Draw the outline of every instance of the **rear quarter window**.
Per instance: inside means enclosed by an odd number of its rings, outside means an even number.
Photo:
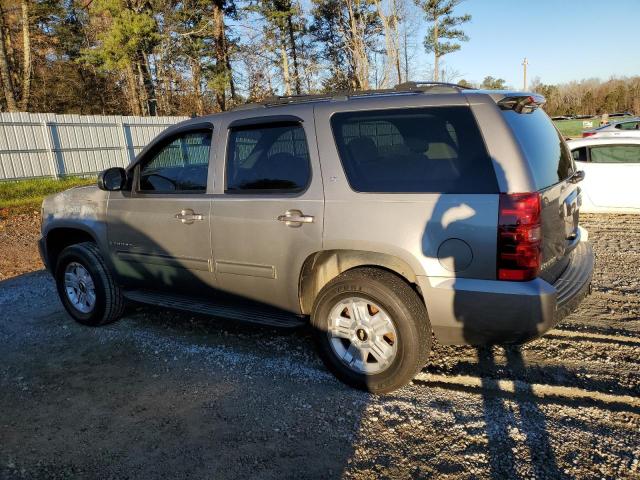
[[[341,161],[350,186],[357,192],[398,193],[496,193],[498,188],[493,166],[472,113],[468,107],[432,107],[428,108],[398,109],[335,113],[331,119],[331,125]]]
[[[570,151],[564,140],[544,111],[539,108],[530,113],[517,113],[511,110],[502,111],[529,164],[537,190],[542,190],[566,179],[572,175],[575,169],[573,159]]]
[[[640,145],[604,145],[602,146],[592,147],[590,151],[590,158],[592,163],[640,163]]]

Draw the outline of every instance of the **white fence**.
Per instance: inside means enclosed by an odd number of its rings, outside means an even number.
[[[133,160],[146,144],[167,127],[188,117],[89,116],[45,114],[13,113],[2,112],[0,116],[0,180],[87,174],[96,173],[112,166],[125,166]]]

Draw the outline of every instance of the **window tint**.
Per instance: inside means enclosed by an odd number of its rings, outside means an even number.
[[[472,113],[467,107],[435,107],[427,108],[335,113],[332,117],[331,124],[341,160],[350,185],[355,191],[366,192],[410,193],[415,192],[470,193],[494,193],[498,191],[494,170]]]
[[[640,129],[640,122],[626,122],[615,125],[616,130],[617,129],[624,130],[636,130]]]
[[[587,147],[579,147],[581,148],[574,149],[572,152],[573,159],[576,161],[587,162]]]
[[[310,179],[309,153],[303,127],[296,123],[239,128],[231,130],[227,158],[227,191],[242,192],[270,191],[275,192],[298,192],[305,189]]]
[[[640,163],[640,145],[610,145],[604,146],[592,147],[590,152],[591,162],[596,163]]]
[[[202,130],[181,134],[175,137],[154,153],[148,161],[143,161],[140,171],[140,192],[150,192],[174,193],[181,192],[206,192],[207,177],[211,139],[211,130]]]
[[[512,110],[504,110],[503,113],[526,157],[533,173],[536,188],[540,190],[560,182],[572,175],[575,169],[570,151],[562,137],[544,111],[538,108],[530,113],[517,113]]]

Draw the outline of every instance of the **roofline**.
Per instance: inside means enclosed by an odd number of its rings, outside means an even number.
[[[474,90],[467,87],[451,83],[426,81],[411,81],[395,85],[393,88],[350,91],[337,91],[332,93],[300,95],[289,95],[269,97],[262,101],[241,105],[232,110],[242,110],[298,104],[323,102],[334,101],[345,101],[350,99],[361,98],[380,97],[400,95],[412,95],[430,93],[460,93],[463,91]]]

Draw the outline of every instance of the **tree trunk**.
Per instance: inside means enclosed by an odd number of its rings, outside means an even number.
[[[437,82],[439,79],[439,48],[438,50],[439,32],[438,17],[436,16],[434,20],[433,42],[434,44],[434,69],[433,80]]]
[[[404,72],[405,74],[404,81],[407,82],[409,81],[409,73],[408,50],[408,45],[407,36],[406,25],[404,26],[403,37],[404,60]]]
[[[297,48],[295,40],[294,30],[292,18],[292,15],[288,15],[287,18],[289,38],[291,46],[292,58],[293,59],[294,75],[295,91],[297,95],[301,94],[300,76],[297,55]]]
[[[3,91],[8,111],[12,112],[17,111],[17,107],[9,65],[9,62],[6,47],[6,35],[4,11],[0,9],[0,75],[2,82]]]
[[[213,5],[213,25],[214,47],[214,56],[216,60],[216,64],[214,69],[215,75],[215,88],[216,102],[221,111],[226,111],[226,86],[228,82],[229,71],[229,60],[227,54],[227,48],[225,32],[224,18],[224,14],[221,0],[216,0]]]
[[[281,46],[280,50],[281,52],[281,66],[283,77],[283,81],[285,89],[285,95],[290,96],[292,92],[291,91],[291,85],[289,67],[288,57],[286,47],[285,33],[282,28],[280,32]]]
[[[133,115],[139,116],[142,114],[141,109],[141,103],[140,98],[138,92],[138,87],[136,79],[137,77],[133,67],[133,63],[129,63],[126,72],[126,76],[127,84],[129,92],[129,102],[131,110]]]
[[[347,0],[346,5],[348,12],[348,30],[349,46],[353,59],[353,63],[355,78],[352,83],[356,89],[369,89],[369,65],[366,47],[363,36],[365,27],[362,23],[360,0]],[[356,5],[354,10],[354,2]]]
[[[196,112],[198,116],[202,116],[204,113],[204,106],[202,93],[201,89],[202,75],[202,71],[201,66],[197,58],[191,61],[192,75],[192,83],[196,100]]]
[[[22,16],[23,51],[23,69],[22,92],[21,107],[23,111],[27,111],[30,98],[31,84],[31,73],[32,69],[31,60],[31,52],[29,22],[29,15],[28,6],[26,0],[22,0],[21,4]]]
[[[157,116],[157,102],[154,83],[151,75],[151,71],[147,56],[144,52],[140,52],[140,61],[138,62],[139,70],[145,95],[146,109],[149,116]]]

